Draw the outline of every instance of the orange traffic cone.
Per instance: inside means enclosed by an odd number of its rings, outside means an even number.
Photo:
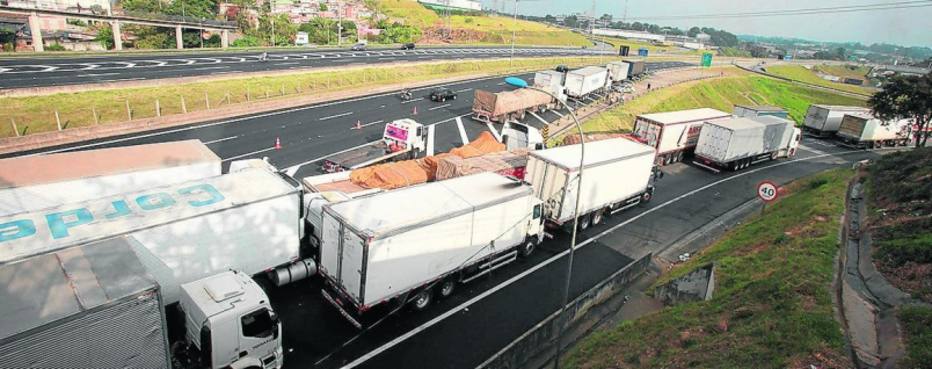
[[[356,124],[352,129],[361,130],[362,128],[361,122],[359,119]]]
[[[417,115],[417,108],[418,107],[414,106],[412,115]]]
[[[276,137],[275,144],[274,148],[277,150],[280,150],[282,146],[281,145],[280,138],[278,137]]]

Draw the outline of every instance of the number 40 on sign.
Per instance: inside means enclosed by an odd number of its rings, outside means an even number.
[[[779,191],[777,186],[773,182],[767,181],[763,181],[757,185],[757,196],[762,199],[764,203],[761,209],[761,214],[763,214],[766,208],[766,204],[774,201],[778,196]]]

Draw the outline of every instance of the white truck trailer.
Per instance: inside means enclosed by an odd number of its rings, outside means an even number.
[[[282,364],[281,327],[262,289],[246,275],[229,271],[182,285],[180,320],[167,313],[159,286],[138,255],[138,243],[130,237],[118,237],[40,255],[0,266],[0,365],[5,368],[211,368],[280,368]]]
[[[375,164],[389,161],[413,159],[426,148],[428,129],[412,119],[404,118],[385,124],[382,139],[353,149],[330,156],[324,159],[322,166],[322,170],[327,173],[331,173],[361,168]]]
[[[845,114],[841,121],[837,134],[837,139],[845,146],[861,148],[879,148],[885,146],[907,146],[910,141],[912,121],[908,119],[890,121],[886,122],[869,114]]]
[[[533,85],[546,91],[553,93],[560,100],[566,102],[566,97],[564,83],[566,75],[565,73],[556,71],[549,70],[545,71],[536,72],[534,78]]]
[[[601,90],[609,85],[608,72],[606,68],[591,66],[567,72],[565,82],[566,93],[570,97],[577,99],[581,99],[594,92]]]
[[[638,141],[653,147],[657,150],[657,165],[665,165],[681,161],[687,155],[692,154],[699,136],[702,126],[705,122],[726,120],[732,118],[731,114],[711,108],[701,108],[695,109],[638,115],[635,121],[635,125],[632,135]]]
[[[0,216],[52,207],[65,203],[71,203],[100,198],[146,188],[221,175],[221,159],[198,140],[183,141],[60,153],[0,159]]]
[[[324,297],[357,327],[363,326],[362,314],[380,306],[397,306],[408,303],[418,310],[426,308],[434,297],[448,297],[459,282],[466,282],[515,260],[518,254],[529,255],[542,238],[541,204],[529,186],[493,173],[481,173],[443,181],[434,182],[330,204],[323,207],[320,255],[320,273],[324,278],[327,288],[322,291]]]
[[[629,76],[630,64],[622,61],[615,61],[607,64],[606,67],[609,73],[609,79],[613,84],[621,82],[627,80]]]
[[[703,125],[696,147],[694,164],[718,173],[723,169],[734,170],[742,169],[759,162],[794,156],[798,147],[801,133],[792,121],[772,116],[761,116],[757,117],[745,117],[715,122],[709,122]]]
[[[843,117],[847,114],[869,114],[871,109],[862,107],[812,104],[809,107],[805,116],[803,129],[805,134],[817,137],[832,137],[839,129]]]
[[[534,188],[534,194],[544,202],[544,216],[549,226],[556,227],[572,226],[577,194],[581,191],[579,210],[580,217],[579,224],[581,229],[600,223],[605,216],[651,199],[653,192],[655,150],[651,147],[623,138],[618,138],[585,143],[585,163],[581,185],[578,180],[581,150],[580,145],[570,145],[530,152],[524,180]]]
[[[91,201],[63,205],[34,212],[0,217],[0,265],[40,254],[77,246],[117,236],[132,235],[147,252],[140,257],[161,286],[165,304],[171,304],[179,301],[180,285],[231,269],[254,275],[268,276],[273,283],[280,285],[314,274],[316,264],[308,257],[302,257],[300,247],[302,232],[301,212],[302,202],[301,191],[297,183],[290,183],[276,173],[251,168],[235,173],[103,198]]]

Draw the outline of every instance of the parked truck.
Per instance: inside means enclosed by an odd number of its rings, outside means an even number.
[[[621,61],[615,61],[607,63],[606,67],[609,73],[609,78],[612,84],[616,84],[629,79],[629,72],[631,64]]]
[[[787,110],[776,106],[756,105],[734,105],[734,115],[738,117],[743,117],[766,116],[764,115],[774,116],[785,119],[789,119],[788,112]]]
[[[134,238],[121,236],[35,256],[0,266],[0,279],[7,282],[0,285],[0,366],[7,368],[211,368],[280,368],[282,364],[281,326],[264,292],[252,279],[241,273],[227,271],[180,285],[180,309],[167,312],[160,284],[150,275],[147,263],[139,254],[147,252]]]
[[[566,92],[568,96],[577,99],[581,99],[592,93],[600,91],[609,85],[608,69],[600,67],[591,66],[567,72],[565,83]]]
[[[473,113],[473,119],[485,122],[495,122],[504,123],[510,120],[523,120],[527,112],[541,112],[554,107],[555,101],[549,94],[531,89],[523,88],[514,90],[495,93],[479,89],[475,90],[474,100],[472,109]]]
[[[699,136],[702,126],[705,122],[726,120],[731,118],[731,114],[711,108],[694,109],[669,112],[645,114],[636,116],[634,129],[632,133],[633,138],[656,149],[657,153],[656,159],[658,165],[666,165],[681,161],[686,156],[692,154]]]
[[[198,140],[181,141],[40,155],[0,159],[0,216],[52,207],[62,204],[94,199],[136,190],[220,175],[221,171],[221,159]]]
[[[805,117],[803,129],[805,134],[817,137],[833,137],[839,129],[842,119],[847,114],[869,114],[870,110],[867,108],[852,106],[841,106],[813,104],[809,106]]]
[[[628,80],[634,77],[639,76],[647,72],[646,63],[642,60],[624,60],[623,63],[629,64],[628,73]]]
[[[322,169],[325,173],[330,173],[361,168],[370,165],[390,161],[411,159],[415,157],[426,149],[427,135],[427,128],[412,119],[404,118],[386,124],[383,131],[382,139],[363,146],[327,157],[323,160]]]
[[[721,121],[705,123],[702,127],[696,147],[694,164],[717,173],[723,169],[734,170],[739,170],[760,162],[785,157],[791,157],[795,155],[799,144],[801,133],[793,121],[771,116],[760,116],[758,117],[744,117]]]
[[[905,146],[909,144],[911,137],[911,120],[907,119],[890,121],[886,122],[869,114],[845,114],[840,124],[837,133],[838,140],[845,146],[861,148],[879,148],[885,146]]]
[[[566,101],[566,95],[564,90],[565,73],[551,70],[536,72],[533,85],[536,87],[552,93],[562,101]]]
[[[579,228],[586,229],[592,224],[600,224],[604,217],[651,199],[654,191],[653,181],[655,177],[654,163],[655,153],[654,148],[623,138],[618,138],[585,143],[585,163],[583,179],[579,185],[581,145],[569,145],[530,152],[524,180],[533,187],[535,195],[543,201],[544,216],[550,228],[572,227],[577,196],[581,192],[579,207]]]
[[[327,287],[322,293],[324,298],[333,305],[357,327],[364,325],[363,314],[381,306],[393,307],[409,303],[416,310],[425,309],[435,297],[444,298],[452,294],[458,283],[467,282],[515,260],[519,254],[529,255],[542,238],[543,232],[540,201],[535,197],[531,187],[493,173],[480,173],[474,175],[414,186],[326,205],[322,208],[322,237],[320,251],[320,271]]]

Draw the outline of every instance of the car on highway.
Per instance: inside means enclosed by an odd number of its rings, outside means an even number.
[[[437,87],[432,90],[430,94],[430,100],[440,102],[444,102],[448,100],[455,100],[458,94],[453,90],[449,88],[445,87]]]
[[[355,43],[351,48],[352,51],[365,51],[367,45],[364,43]]]
[[[402,50],[411,50],[415,49],[415,44],[413,43],[403,43],[401,47]]]

